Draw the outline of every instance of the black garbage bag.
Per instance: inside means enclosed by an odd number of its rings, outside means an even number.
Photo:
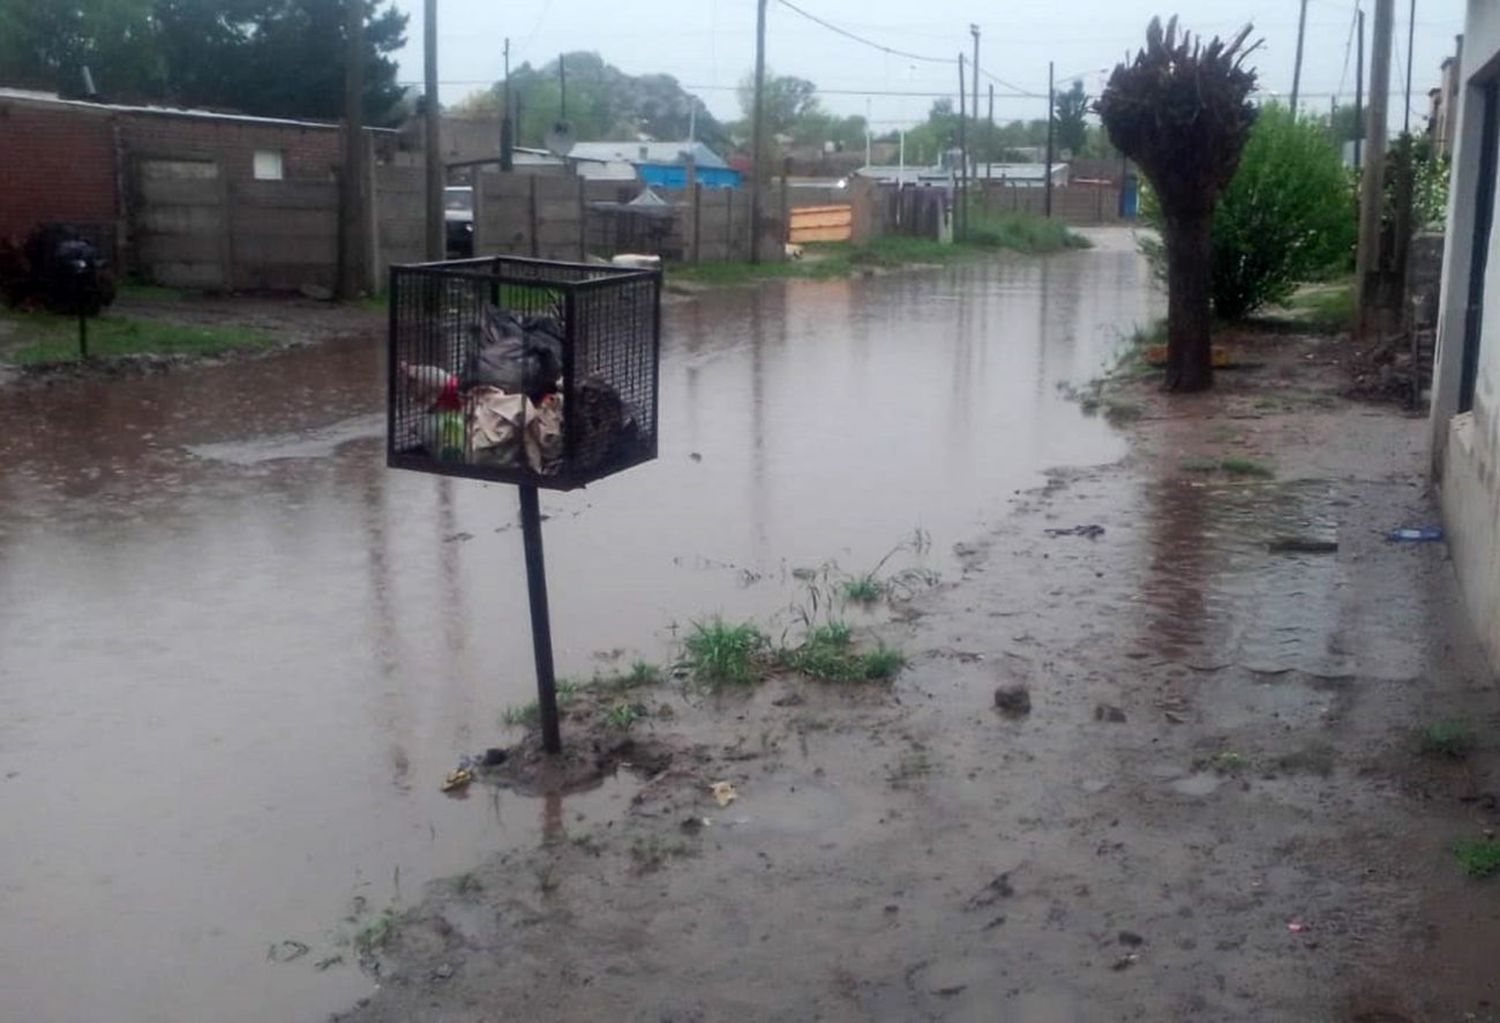
[[[556,390],[563,370],[563,328],[554,318],[542,316],[522,318],[507,310],[492,305],[486,307],[473,350],[468,360],[462,384],[465,388],[482,385],[498,387],[509,393],[525,393],[535,401]]]

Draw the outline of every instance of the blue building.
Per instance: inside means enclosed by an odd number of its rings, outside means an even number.
[[[576,142],[567,153],[569,160],[607,165],[627,164],[633,167],[639,180],[652,188],[683,189],[687,183],[687,160],[690,153],[694,161],[698,184],[707,189],[738,188],[742,183],[742,176],[702,142]]]

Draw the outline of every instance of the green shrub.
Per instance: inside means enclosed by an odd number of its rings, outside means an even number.
[[[1272,103],[1261,108],[1246,145],[1236,174],[1216,206],[1212,232],[1212,300],[1215,316],[1227,320],[1241,319],[1265,305],[1287,300],[1299,283],[1320,279],[1347,263],[1357,235],[1356,206],[1352,183],[1334,144],[1315,121],[1295,121],[1284,107]],[[1159,276],[1165,270],[1160,244],[1148,242],[1142,245]],[[1142,212],[1147,222],[1161,229],[1160,207],[1146,197]]]

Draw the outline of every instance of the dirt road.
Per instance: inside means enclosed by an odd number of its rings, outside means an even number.
[[[1491,1020],[1500,991],[1500,887],[1465,877],[1449,847],[1497,826],[1496,690],[1462,618],[1443,545],[1388,543],[1388,529],[1436,520],[1425,478],[1424,424],[1394,409],[1349,403],[1328,342],[1282,336],[1257,341],[1258,369],[1223,374],[1218,395],[1168,401],[1144,391],[1126,395],[1131,454],[1114,465],[1052,474],[1045,486],[1013,495],[1009,513],[978,542],[960,547],[961,577],[895,610],[876,631],[915,656],[890,690],[776,678],[751,692],[713,695],[669,685],[644,698],[654,711],[627,746],[585,712],[570,724],[631,799],[606,816],[576,820],[565,797],[538,800],[540,842],[510,848],[461,878],[437,883],[370,960],[382,987],[344,1021],[653,1020]],[[1481,741],[1463,760],[1422,755],[1418,730],[1443,719],[1472,723]],[[1005,715],[992,704],[996,686],[1027,686],[1030,712]],[[739,798],[720,808],[708,791],[712,782],[731,781]],[[1102,535],[1049,532],[1098,525]]]

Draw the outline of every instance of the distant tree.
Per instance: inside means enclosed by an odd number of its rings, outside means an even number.
[[[82,90],[82,67],[88,67],[98,88],[122,95],[146,98],[159,89],[163,70],[156,44],[156,26],[153,20],[154,0],[76,0],[67,4],[50,0],[0,0],[0,83],[72,94]]]
[[[169,95],[188,104],[227,107],[258,115],[335,119],[342,115],[344,72],[344,15],[346,0],[156,0]],[[388,123],[403,91],[396,83],[397,65],[390,55],[404,45],[407,16],[377,0],[355,0],[366,6],[364,115],[373,123]]]
[[[1056,93],[1054,105],[1055,143],[1056,147],[1075,156],[1082,154],[1088,140],[1086,117],[1089,107],[1089,100],[1081,80],[1075,80],[1067,91]]]
[[[568,116],[575,138],[582,140],[627,140],[642,136],[661,141],[686,140],[691,126],[697,138],[719,152],[729,148],[730,134],[706,109],[699,98],[685,91],[674,77],[664,74],[630,75],[605,61],[598,53],[579,51],[563,55],[567,77]],[[518,138],[521,145],[540,146],[561,113],[561,93],[558,61],[554,60],[537,69],[526,63],[512,73],[510,87],[520,114]],[[497,81],[492,87],[471,94],[454,105],[454,112],[469,115],[498,115],[505,84]]]
[[[407,17],[383,0],[9,0],[0,0],[0,82],[72,93],[81,87],[81,68],[87,65],[101,96],[118,100],[152,100],[232,110],[259,115],[335,119],[343,115],[344,31],[346,3],[361,2],[366,7],[365,116],[372,123],[386,123],[402,94],[391,55],[403,45]]]
[[[814,82],[799,77],[777,75],[767,69],[765,78],[763,100],[763,114],[768,135],[790,134],[798,120],[823,113]],[[746,119],[752,118],[754,110],[754,76],[748,73],[739,85],[738,96],[741,108]]]
[[[1255,72],[1240,65],[1257,46],[1243,47],[1252,27],[1247,26],[1227,43],[1215,37],[1206,46],[1185,30],[1179,40],[1175,16],[1164,29],[1155,17],[1147,28],[1146,45],[1130,63],[1117,64],[1096,107],[1115,147],[1137,163],[1150,184],[1162,210],[1169,298],[1166,387],[1174,392],[1209,389],[1213,382],[1210,339],[1211,230],[1215,203],[1233,177],[1257,112],[1248,99],[1256,80]]]

